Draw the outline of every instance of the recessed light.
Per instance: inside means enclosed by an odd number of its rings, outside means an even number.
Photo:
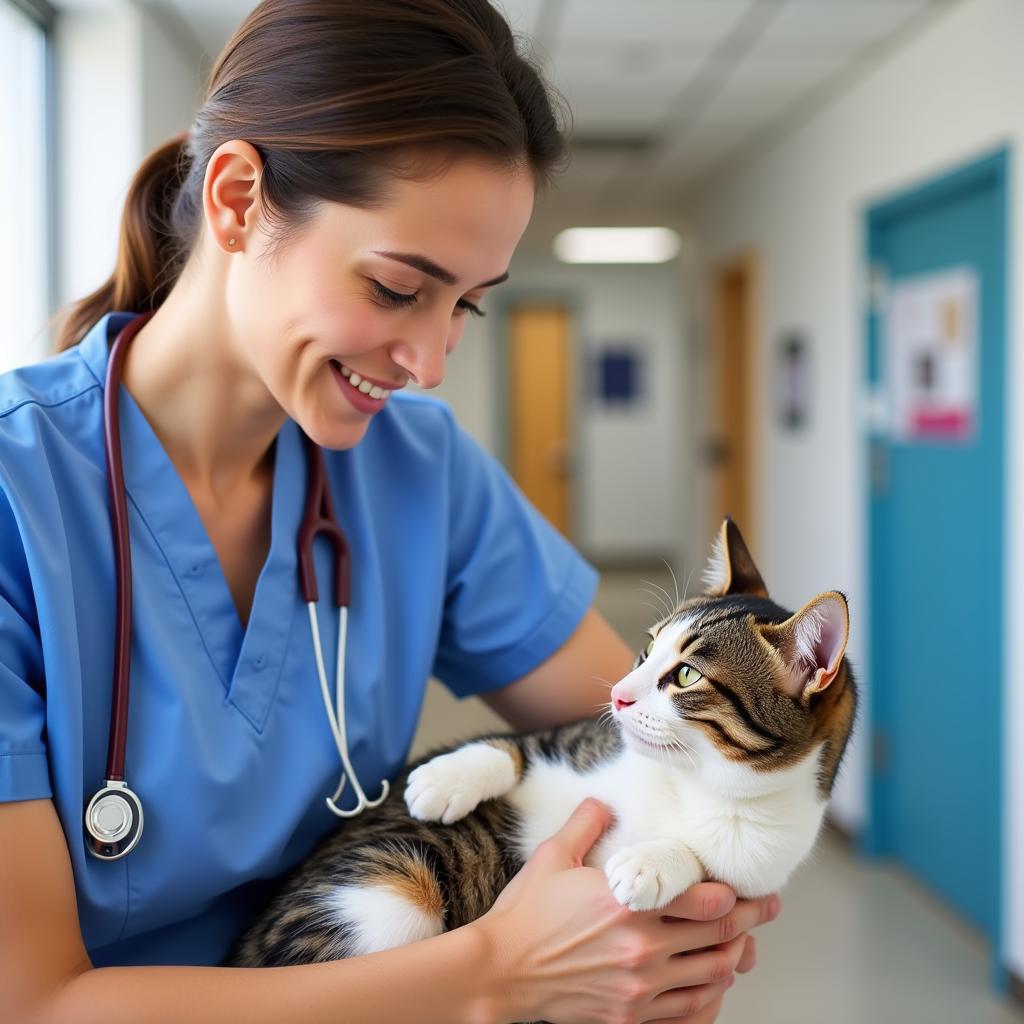
[[[555,237],[553,248],[556,256],[565,263],[661,263],[673,259],[679,251],[680,239],[677,231],[664,227],[590,227],[565,229]]]

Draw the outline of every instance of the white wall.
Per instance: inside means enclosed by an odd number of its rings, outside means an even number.
[[[100,285],[113,270],[125,190],[141,159],[141,126],[138,112],[141,59],[136,12],[128,4],[63,12],[58,16],[55,37],[58,76],[57,95],[58,194],[57,265],[58,300],[60,304],[82,297]]]
[[[115,266],[121,218],[128,186],[146,154],[174,134],[189,127],[201,93],[203,54],[152,9],[123,0],[59,11],[56,25],[58,185],[57,274],[58,304],[81,298],[104,282]],[[37,351],[27,354],[25,359],[42,357],[49,350],[50,340],[40,335]]]
[[[468,325],[465,337],[449,361],[447,379],[437,393],[452,405],[460,421],[492,450],[501,454],[504,435],[500,359],[504,326],[499,302],[555,297],[566,300],[574,310],[574,416],[576,437],[573,486],[577,545],[598,561],[675,557],[679,547],[681,509],[676,494],[683,458],[681,409],[688,384],[683,348],[684,314],[677,263],[654,265],[571,265],[560,263],[535,243],[523,246],[511,262],[509,283],[494,291],[494,299],[482,304],[495,312],[480,324]],[[643,376],[646,399],[633,408],[609,408],[586,398],[584,377],[589,358],[609,342],[638,341],[646,355]]]
[[[791,439],[780,435],[764,406],[760,435],[763,569],[782,599],[793,603],[825,587],[848,588],[856,623],[851,653],[860,667],[867,664],[864,627],[868,621],[862,452],[859,416],[863,310],[861,282],[862,213],[873,201],[1009,143],[1014,151],[1011,167],[1009,395],[1024,395],[1024,298],[1019,281],[1024,233],[1024,159],[1024,64],[1019,53],[1024,35],[1024,5],[1017,0],[967,0],[771,147],[697,197],[690,215],[709,267],[749,243],[760,248],[764,273],[760,362],[766,386],[779,333],[793,326],[803,327],[814,341],[816,413],[808,433]],[[1006,612],[1007,664],[1004,897],[1007,914],[1004,946],[1010,966],[1024,975],[1024,652],[1019,625],[1024,615],[1024,540],[1018,525],[1024,520],[1024,416],[1012,398],[1007,402],[1009,438],[1007,464],[1006,552],[1009,563]],[[867,761],[863,742],[851,753],[837,798],[837,815],[850,827],[864,822]]]

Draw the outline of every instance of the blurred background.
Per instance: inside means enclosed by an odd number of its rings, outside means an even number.
[[[759,966],[729,991],[723,1022],[978,1024],[1024,1020],[1024,543],[1024,416],[1024,299],[1018,281],[1024,235],[1024,68],[1022,0],[501,0],[500,5],[572,109],[572,167],[539,205],[512,265],[510,282],[488,297],[486,320],[470,322],[440,392],[466,427],[505,463],[533,501],[603,572],[598,606],[634,647],[658,613],[648,590],[694,591],[723,513],[737,519],[776,601],[793,608],[829,588],[848,593],[853,617],[849,652],[866,698],[821,845],[784,894],[782,918],[759,934]],[[0,0],[0,300],[9,320],[0,347],[0,370],[46,356],[52,342],[42,325],[56,308],[95,289],[111,272],[126,186],[148,151],[190,125],[212,60],[254,4],[246,0]],[[504,724],[477,700],[459,702],[433,681],[413,756],[428,745]],[[582,228],[660,228],[611,238],[563,231]]]

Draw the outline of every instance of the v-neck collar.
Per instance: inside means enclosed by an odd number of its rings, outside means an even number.
[[[297,588],[296,540],[301,519],[306,470],[299,427],[287,418],[275,440],[270,551],[259,575],[247,627],[243,630],[230,590],[204,524],[185,485],[140,407],[122,384],[120,391],[121,438],[126,492],[163,553],[185,599],[212,664],[230,701],[261,731],[274,694],[294,616]],[[110,343],[135,314],[113,313],[103,318],[80,344],[81,354],[103,388]]]

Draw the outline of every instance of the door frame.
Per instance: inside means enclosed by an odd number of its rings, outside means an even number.
[[[707,443],[706,458],[714,459],[713,447],[721,442],[720,432],[723,413],[721,401],[720,359],[727,329],[725,312],[729,280],[739,274],[744,280],[744,327],[741,401],[746,403],[747,413],[745,434],[740,441],[745,450],[744,479],[746,510],[723,510],[736,519],[755,554],[761,550],[761,525],[760,492],[762,455],[760,427],[763,401],[761,308],[762,272],[760,254],[755,248],[747,248],[714,264],[710,285],[710,339],[709,362],[713,432]],[[717,503],[715,466],[711,464],[710,508],[708,512],[714,529],[719,522]]]
[[[569,510],[568,514],[569,540],[577,549],[585,552],[585,538],[586,512],[581,499],[586,492],[586,461],[582,450],[586,371],[585,348],[582,339],[584,299],[581,293],[568,288],[503,288],[493,298],[488,310],[488,321],[493,314],[495,323],[492,335],[495,347],[492,363],[492,393],[495,397],[493,419],[496,456],[511,474],[510,457],[508,376],[507,371],[510,341],[509,332],[509,315],[515,308],[525,305],[558,305],[565,308],[569,321],[569,346],[567,399],[570,404],[568,420],[571,470],[567,481]]]
[[[1011,527],[1012,439],[1009,435],[1012,397],[1010,366],[1012,339],[1008,334],[1009,224],[1010,148],[1005,145],[992,152],[928,177],[918,184],[866,203],[862,217],[862,267],[864,286],[861,382],[869,410],[873,407],[874,385],[879,378],[881,354],[881,321],[873,294],[872,269],[880,260],[879,232],[888,221],[951,199],[960,192],[984,184],[994,188],[998,210],[995,244],[1001,269],[996,273],[995,330],[1004,340],[1002,357],[1004,394],[1002,476],[1000,599],[999,706],[1005,711],[1008,699],[1007,671],[1012,662],[1010,648],[1013,632],[1008,621],[1010,575],[1005,560],[1011,548],[1008,534]],[[880,675],[879,652],[874,640],[878,553],[878,527],[869,474],[872,440],[878,435],[870,418],[860,430],[868,607],[868,649],[869,694]],[[997,989],[1006,990],[1009,970],[1004,966],[1006,871],[1005,775],[1007,767],[1005,729],[998,730],[996,852],[998,865],[995,937],[992,946],[991,979]],[[882,782],[877,766],[876,738],[890,733],[891,727],[884,701],[869,699],[869,776],[866,825],[860,840],[860,850],[869,857],[886,853],[886,839],[880,813]]]

